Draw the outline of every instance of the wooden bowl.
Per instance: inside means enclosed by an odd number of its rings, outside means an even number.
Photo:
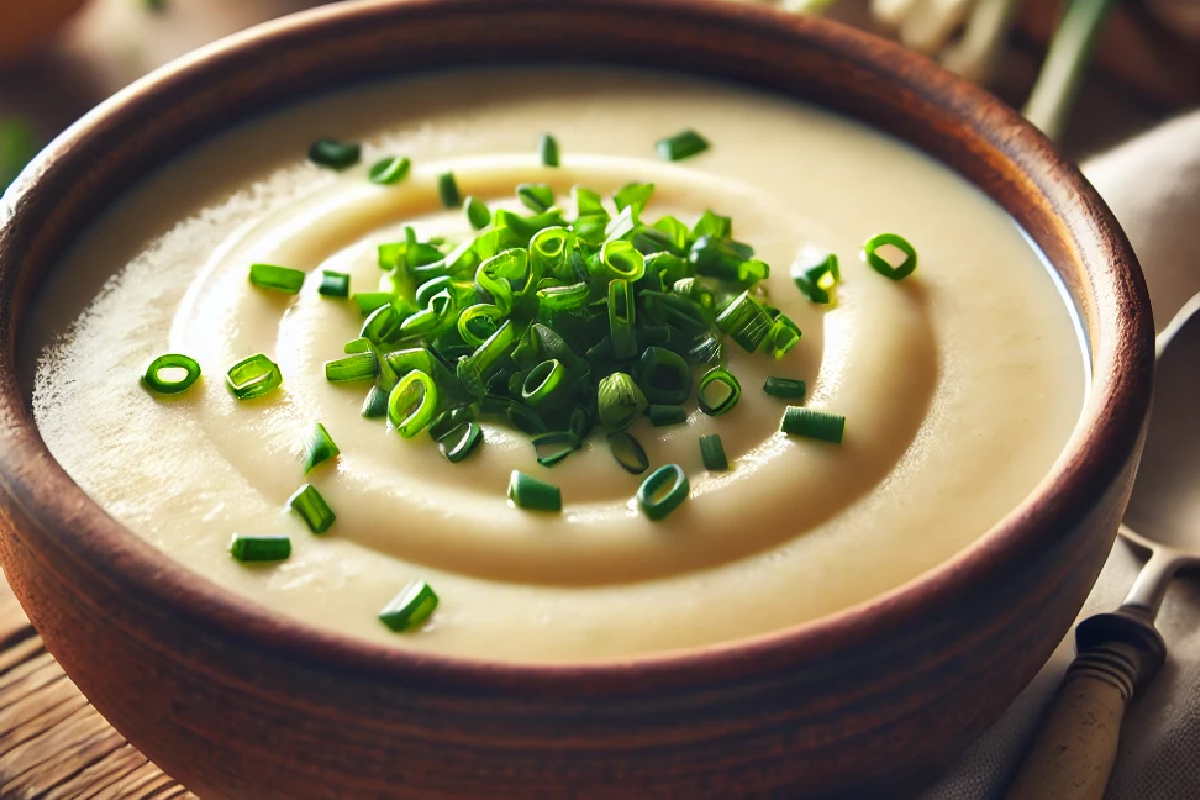
[[[892,797],[933,777],[996,718],[1035,674],[1067,631],[1108,554],[1138,459],[1151,386],[1152,327],[1146,289],[1126,240],[1100,198],[1043,137],[993,97],[896,46],[821,20],[787,16],[748,4],[639,0],[372,0],[337,4],[253,29],[176,62],[111,99],[50,145],[11,189],[0,217],[0,504],[4,516],[0,553],[15,591],[53,654],[101,713],[163,769],[207,800],[613,798]],[[112,519],[75,485],[43,445],[18,381],[14,342],[33,293],[74,236],[122,190],[199,139],[274,106],[354,81],[439,67],[532,61],[602,63],[667,68],[728,79],[826,105],[905,139],[959,171],[1009,211],[1047,254],[1080,311],[1091,350],[1092,381],[1080,424],[1056,465],[1032,496],[979,541],[940,567],[886,595],[820,621],[726,646],[606,665],[515,665],[417,655],[317,631],[258,609],[175,564]]]

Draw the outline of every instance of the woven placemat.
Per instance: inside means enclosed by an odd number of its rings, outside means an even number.
[[[178,785],[127,742],[92,707],[45,648],[0,574],[0,800],[196,800],[196,796]]]

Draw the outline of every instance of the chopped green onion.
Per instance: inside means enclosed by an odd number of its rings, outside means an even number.
[[[300,270],[259,263],[251,266],[249,273],[249,279],[252,285],[262,288],[275,290],[290,294],[297,294],[301,289],[305,280],[305,273]]]
[[[376,384],[371,389],[363,404],[361,411],[361,417],[368,419],[378,419],[386,417],[389,397],[390,392]]]
[[[544,213],[554,205],[555,195],[553,189],[547,184],[522,184],[517,186],[516,193],[518,197],[525,206],[536,214]]]
[[[654,190],[654,184],[646,183],[629,183],[616,192],[613,197],[614,203],[618,211],[623,211],[626,207],[633,206],[639,214],[649,202]]]
[[[718,416],[728,412],[736,405],[741,395],[741,387],[735,376],[723,368],[718,367],[711,370],[701,378],[698,388],[698,405],[703,412],[712,416]]]
[[[571,285],[538,289],[537,295],[543,307],[549,310],[570,310],[582,307],[589,296],[590,288],[587,283],[577,283]]]
[[[469,223],[474,229],[479,230],[486,227],[490,224],[492,217],[491,213],[485,202],[473,196],[470,196],[465,199],[464,205],[467,218]]]
[[[318,287],[318,293],[327,297],[345,298],[349,296],[350,276],[345,273],[328,270],[322,270],[321,282]]]
[[[413,631],[427,622],[439,606],[439,597],[425,581],[417,580],[410,583],[379,612],[378,619],[390,630],[395,633],[404,633]]]
[[[170,353],[158,356],[149,363],[142,377],[143,386],[159,394],[173,395],[184,392],[196,382],[201,375],[201,367],[196,360],[184,354]],[[179,370],[183,371],[183,375],[171,376]],[[169,371],[170,375],[163,375]]]
[[[686,361],[676,353],[661,347],[647,347],[632,369],[632,375],[650,403],[665,405],[679,405],[687,401],[692,391],[692,379],[691,370]]]
[[[378,308],[368,316],[360,330],[360,336],[377,345],[397,342],[401,337],[402,328],[405,318],[393,305],[389,303]]]
[[[560,167],[560,162],[559,149],[557,141],[551,134],[543,134],[539,143],[539,153],[542,164],[547,167]]]
[[[406,157],[386,157],[375,162],[368,170],[368,178],[370,182],[381,185],[394,185],[405,179],[410,172],[411,160]]]
[[[483,434],[481,426],[474,422],[462,422],[447,433],[437,439],[441,451],[445,458],[453,464],[463,460],[474,451],[483,439]]]
[[[565,388],[562,383],[567,371],[565,365],[557,359],[551,359],[541,362],[528,372],[521,385],[521,399],[535,409],[551,400],[560,388]]]
[[[432,377],[422,370],[412,370],[400,378],[389,396],[388,411],[388,422],[405,438],[412,438],[431,423],[437,410],[439,395],[437,386]]]
[[[600,252],[596,277],[606,280],[619,279],[634,283],[644,275],[644,256],[629,242],[617,239],[605,242]]]
[[[917,267],[918,261],[916,251],[908,241],[899,235],[891,233],[881,233],[868,240],[863,247],[863,252],[869,265],[877,272],[893,280],[901,280],[914,272]],[[905,257],[899,264],[893,265],[891,261],[877,251],[886,246],[898,249]]]
[[[350,142],[344,142],[329,138],[321,138],[311,144],[308,151],[308,158],[316,165],[338,171],[345,170],[359,162],[361,155],[361,148],[359,144]]]
[[[700,437],[699,442],[702,460],[706,470],[713,471],[728,471],[728,460],[719,434],[707,434]]]
[[[610,280],[608,287],[608,317],[613,353],[616,358],[621,360],[633,358],[637,355],[637,342],[635,325],[636,319],[636,310],[634,292],[627,280]]]
[[[727,216],[718,215],[709,208],[703,214],[692,229],[692,236],[697,239],[706,236],[718,238],[724,238],[732,236],[732,219]]]
[[[786,434],[838,444],[843,440],[845,417],[797,406],[788,406],[782,417],[779,430]]]
[[[824,305],[832,304],[835,300],[835,289],[840,280],[840,272],[836,254],[819,251],[806,248],[792,268],[792,278],[798,289],[813,303]]]
[[[340,450],[321,422],[316,422],[307,444],[304,471],[306,475],[315,467],[339,455]]]
[[[607,439],[610,451],[620,467],[629,473],[636,475],[644,473],[649,467],[649,459],[645,451],[636,438],[626,431],[620,431],[609,434]]]
[[[709,147],[708,141],[693,129],[687,129],[677,134],[660,140],[656,143],[656,149],[660,158],[667,161],[677,161],[692,157],[706,151]]]
[[[779,312],[772,323],[767,336],[763,343],[764,348],[769,349],[775,359],[780,359],[799,343],[801,333],[797,325],[788,317]]]
[[[742,292],[717,317],[715,323],[720,330],[728,335],[747,352],[756,352],[762,344],[771,328],[772,320],[764,308],[747,292]]]
[[[802,380],[774,376],[770,376],[764,381],[763,390],[767,395],[778,398],[802,400],[806,393],[806,383]]]
[[[452,171],[438,175],[437,180],[437,186],[440,199],[445,208],[451,209],[460,207],[462,203],[462,197],[455,176]]]
[[[476,412],[475,407],[462,405],[447,409],[436,416],[427,429],[431,438],[435,441],[439,441],[463,424],[472,421]]]
[[[552,484],[536,479],[517,470],[513,470],[511,474],[507,492],[508,499],[518,508],[534,511],[543,511],[562,512],[562,499],[560,489]]]
[[[292,546],[290,537],[286,535],[256,535],[250,536],[239,534],[233,534],[228,549],[231,556],[240,563],[269,563],[287,560],[291,556]]]
[[[316,487],[310,484],[305,484],[288,499],[288,506],[299,514],[310,530],[315,534],[322,534],[328,531],[335,521],[336,516]]]
[[[359,309],[361,316],[365,318],[382,306],[391,303],[393,295],[387,292],[370,292],[352,294],[351,299],[355,302]]]
[[[239,400],[249,400],[264,396],[280,386],[284,380],[277,364],[268,358],[265,354],[260,353],[248,357],[230,367],[227,373],[226,384],[232,394]]]
[[[538,464],[544,467],[553,467],[579,448],[580,444],[579,436],[570,431],[554,431],[536,435],[532,438],[531,442],[534,447]]]
[[[379,370],[378,357],[372,352],[365,352],[346,356],[342,358],[326,361],[324,367],[327,381],[335,383],[350,382],[374,379]]]
[[[662,520],[677,508],[688,497],[690,486],[686,474],[678,464],[668,464],[654,471],[643,481],[636,494],[637,503],[643,514],[652,521]]]
[[[680,424],[686,422],[687,418],[687,414],[684,408],[679,405],[650,405],[648,409],[648,416],[653,427],[662,427]]]
[[[617,372],[607,376],[600,381],[598,388],[599,423],[611,432],[622,430],[630,425],[633,421],[647,406],[646,398],[631,376],[625,373]]]

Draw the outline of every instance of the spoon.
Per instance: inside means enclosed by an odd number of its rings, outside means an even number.
[[[1006,796],[1007,800],[1102,800],[1116,755],[1121,723],[1129,699],[1151,680],[1165,659],[1166,645],[1153,625],[1171,580],[1182,569],[1200,567],[1200,406],[1200,293],[1191,299],[1157,338],[1155,388],[1143,458],[1119,535],[1135,552],[1148,558],[1121,607],[1115,612],[1095,615],[1081,622],[1076,630],[1077,654],[1042,721],[1042,727],[1021,770]]]

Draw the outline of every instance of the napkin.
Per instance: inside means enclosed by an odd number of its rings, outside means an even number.
[[[1146,275],[1158,330],[1162,329],[1189,298],[1200,290],[1200,249],[1191,238],[1200,224],[1200,111],[1165,124],[1084,164],[1083,170],[1109,204],[1128,235]],[[1173,583],[1156,624],[1168,644],[1168,661],[1156,678],[1133,702],[1125,719],[1118,758],[1105,800],[1183,800],[1200,797],[1200,584],[1185,574]],[[1028,688],[1000,719],[934,787],[923,794],[919,800],[1000,800],[1026,752],[1044,710],[1073,656],[1073,630]],[[1079,618],[1118,608],[1142,564],[1119,540]],[[1200,546],[1200,518],[1195,539]]]

